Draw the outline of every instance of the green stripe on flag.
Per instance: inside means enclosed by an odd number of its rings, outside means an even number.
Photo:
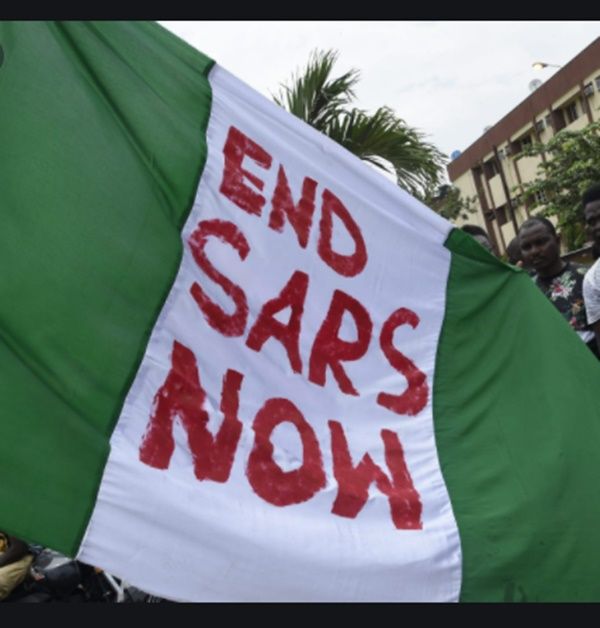
[[[206,157],[206,133],[212,96],[207,76],[213,62],[154,23],[36,23],[0,23],[0,43],[5,55],[0,71],[0,208],[1,216],[0,395],[3,419],[0,423],[0,527],[74,555],[91,512],[108,451],[109,438],[159,312],[174,279],[182,253],[180,230],[189,212]]]
[[[460,532],[463,555],[462,601],[600,600],[600,584],[597,577],[600,542],[596,523],[600,518],[599,448],[600,438],[600,365],[528,276],[494,259],[463,232],[454,229],[445,244],[453,254],[447,292],[447,307],[437,358],[434,403],[436,437],[441,464]]]

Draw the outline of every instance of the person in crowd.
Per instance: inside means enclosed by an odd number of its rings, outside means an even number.
[[[0,531],[0,600],[4,600],[26,577],[32,562],[33,558],[29,550],[29,546],[23,541]]]
[[[494,251],[488,235],[485,230],[481,227],[477,225],[470,224],[466,224],[461,227],[461,230],[469,234],[485,248],[491,253],[494,254]]]
[[[506,248],[507,257],[510,264],[515,266],[522,267],[523,266],[522,257],[518,236],[515,236],[509,243]]]
[[[600,182],[588,188],[582,196],[583,211],[586,229],[593,242],[592,251],[595,261],[585,275],[583,285],[583,294],[587,317],[587,321],[595,335],[595,340],[598,352],[600,352],[600,230]]]
[[[506,248],[506,253],[508,258],[508,262],[513,265],[523,269],[527,273],[531,275],[535,274],[535,270],[529,266],[524,263],[519,243],[519,239],[518,234],[510,241]]]
[[[596,356],[598,355],[593,332],[589,329],[583,297],[583,279],[587,268],[581,265],[562,260],[560,256],[560,241],[553,224],[545,217],[531,217],[522,224],[519,231],[519,243],[524,264],[534,269],[532,279]]]

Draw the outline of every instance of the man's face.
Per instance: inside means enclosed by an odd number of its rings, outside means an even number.
[[[600,245],[600,200],[594,201],[587,204],[584,209],[584,214],[587,231],[597,245]]]
[[[541,275],[548,274],[560,263],[560,257],[559,240],[550,232],[546,226],[541,223],[534,223],[521,231],[519,235],[519,242],[524,265],[532,267]]]

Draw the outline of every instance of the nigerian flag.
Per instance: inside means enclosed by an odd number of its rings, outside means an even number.
[[[51,547],[109,571],[150,592],[177,600],[430,600],[600,600],[599,530],[600,523],[600,369],[592,355],[525,274],[488,255],[476,242],[324,136],[268,101],[202,54],[153,23],[0,23],[0,295],[0,529]]]

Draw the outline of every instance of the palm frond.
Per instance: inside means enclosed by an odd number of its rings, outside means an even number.
[[[325,134],[363,160],[395,175],[397,184],[414,195],[422,197],[426,190],[435,188],[441,180],[441,173],[447,158],[432,144],[426,141],[422,133],[409,126],[388,107],[380,107],[373,115],[350,105],[355,99],[354,88],[360,77],[358,70],[353,69],[336,78],[332,78],[333,67],[339,54],[332,50],[324,51],[314,50],[304,70],[295,73],[289,84],[281,84],[279,95],[274,97],[276,103]]]
[[[358,157],[382,169],[395,175],[398,185],[413,194],[422,194],[423,190],[434,187],[439,183],[441,171],[447,158],[432,144],[426,141],[421,133],[410,127],[388,107],[380,107],[372,116],[356,108],[344,113],[330,123],[327,134]]]
[[[281,84],[279,95],[274,97],[276,103],[317,129],[323,130],[329,121],[337,116],[355,97],[353,88],[359,79],[359,71],[352,69],[338,78],[330,78],[333,66],[339,54],[333,50],[325,51],[314,50],[311,54],[308,64],[303,71],[294,74],[289,84]]]

